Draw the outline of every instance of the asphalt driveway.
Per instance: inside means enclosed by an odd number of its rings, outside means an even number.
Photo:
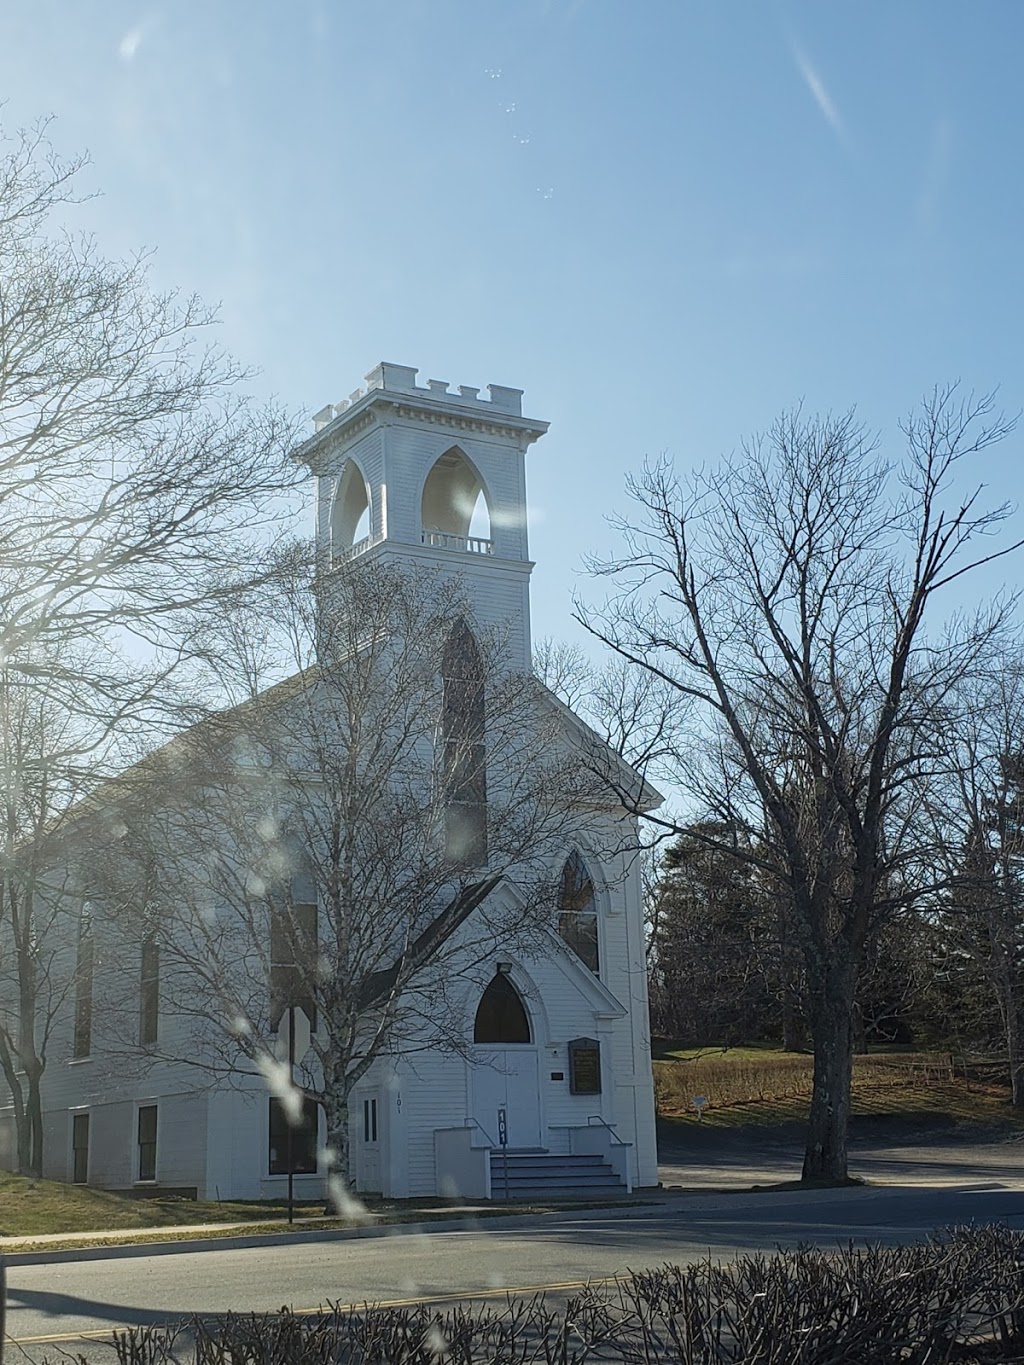
[[[884,1119],[853,1121],[850,1140],[850,1174],[880,1184],[952,1186],[995,1185],[1009,1189],[1024,1189],[1024,1134],[1001,1132],[979,1126],[910,1126]],[[659,1173],[663,1186],[700,1190],[735,1190],[799,1179],[803,1155],[802,1125],[721,1129],[710,1123],[684,1125],[663,1121],[659,1123]]]

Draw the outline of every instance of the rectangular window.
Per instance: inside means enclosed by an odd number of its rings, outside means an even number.
[[[155,1104],[138,1108],[138,1180],[143,1181],[156,1181],[157,1132],[157,1118],[158,1108]]]
[[[94,961],[94,943],[90,917],[83,913],[80,923],[75,983],[75,1003],[73,1055],[76,1059],[88,1057],[91,1051]]]
[[[73,1183],[80,1184],[87,1184],[88,1174],[88,1160],[90,1117],[88,1113],[75,1113],[73,1117],[72,1144],[73,1152]]]
[[[363,1101],[364,1133],[364,1142],[370,1143],[378,1141],[377,1118],[377,1097],[372,1097]]]
[[[318,913],[316,904],[297,904],[286,906],[274,904],[271,909],[270,951],[271,1029],[276,1030],[285,1011],[290,1005],[301,1007],[309,1018],[311,1031],[316,1031],[316,1000],[314,984],[316,977],[318,949]]]
[[[159,1017],[159,944],[152,935],[147,935],[142,944],[141,957],[140,1006],[140,1044],[145,1045],[154,1044],[158,1039]]]
[[[289,1125],[287,1112],[280,1100],[272,1097],[269,1101],[269,1175],[287,1175],[289,1171],[289,1138],[291,1145],[291,1174],[315,1174],[317,1170],[318,1104],[304,1097],[301,1117],[297,1125]]]

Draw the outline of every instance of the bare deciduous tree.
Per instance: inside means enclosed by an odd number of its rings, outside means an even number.
[[[953,391],[937,392],[905,426],[907,455],[887,464],[851,415],[814,420],[794,411],[727,462],[680,482],[664,464],[646,471],[630,488],[644,518],[623,525],[627,548],[621,559],[598,567],[619,586],[602,611],[581,609],[582,622],[626,660],[689,698],[694,706],[690,745],[675,755],[676,778],[684,791],[710,816],[750,830],[752,847],[771,850],[759,863],[787,899],[806,971],[807,1011],[814,1049],[814,1082],[803,1174],[806,1181],[846,1180],[856,986],[866,947],[888,917],[921,890],[921,802],[936,762],[935,730],[940,704],[1000,625],[998,609],[948,622],[934,621],[937,594],[962,575],[1012,548],[976,548],[1005,519],[1007,507],[982,508],[978,492],[957,495],[965,464],[1012,429],[987,399],[959,401]]]
[[[941,927],[953,955],[968,958],[994,993],[1003,1027],[1014,1106],[1024,1106],[1024,663],[1018,650],[994,651],[980,675],[963,681],[950,703],[955,722],[944,727],[943,737],[950,781],[931,802],[936,828],[935,846],[941,852],[947,885],[939,899]]]
[[[221,676],[238,662],[236,677],[254,688],[248,700],[194,728],[129,777],[120,807],[125,835],[104,855],[91,883],[109,908],[146,906],[146,929],[159,931],[166,1031],[151,1055],[191,1061],[212,1075],[283,1082],[275,1056],[286,1005],[300,1004],[314,1022],[310,1048],[300,1060],[301,1091],[325,1111],[330,1178],[339,1192],[349,1179],[349,1103],[353,1089],[377,1059],[393,1050],[465,1048],[465,1000],[470,980],[482,987],[501,948],[549,952],[556,923],[555,881],[568,850],[582,836],[628,838],[571,742],[562,710],[536,681],[507,667],[500,639],[470,628],[471,614],[458,581],[370,559],[357,561],[310,590],[307,560],[297,554],[249,617],[274,624],[296,667],[292,679],[263,692],[241,609],[231,610],[227,633],[209,641]]]
[[[208,339],[213,315],[195,300],[151,291],[143,257],[126,263],[104,259],[91,239],[67,230],[82,162],[62,163],[48,147],[44,126],[0,142],[0,660],[0,762],[5,824],[0,880],[0,990],[0,1063],[14,1100],[19,1166],[38,1175],[42,1161],[39,1085],[45,1065],[51,1014],[71,986],[56,976],[49,908],[43,911],[38,876],[69,806],[139,752],[147,734],[168,723],[169,682],[187,655],[198,612],[218,576],[260,572],[261,538],[286,509],[281,497],[297,477],[287,457],[294,428],[281,412],[249,403],[240,389],[247,374]]]

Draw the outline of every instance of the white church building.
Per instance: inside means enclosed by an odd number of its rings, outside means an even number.
[[[553,869],[549,937],[518,952],[505,947],[475,964],[462,988],[463,1047],[432,1052],[387,1049],[360,1078],[350,1104],[351,1169],[356,1190],[392,1197],[457,1196],[475,1199],[623,1193],[658,1183],[642,899],[635,820],[616,808],[608,817],[633,838],[565,844]],[[348,401],[316,414],[313,434],[295,454],[314,477],[318,573],[341,574],[359,560],[388,557],[413,572],[458,575],[476,625],[501,631],[512,668],[531,669],[530,584],[526,479],[526,453],[548,425],[522,415],[522,391],[492,384],[487,391],[418,380],[415,368],[380,363]],[[102,1053],[102,1029],[88,1027],[103,1001],[92,989],[93,950],[84,962],[80,938],[77,983],[53,1032],[43,1084],[46,1177],[125,1191],[182,1191],[204,1199],[282,1198],[290,1173],[300,1199],[324,1194],[323,1115],[287,1140],[282,1110],[259,1074],[227,1085],[168,1059],[135,1068]],[[140,1051],[165,1027],[160,960],[144,941],[127,967],[136,993]],[[0,1162],[11,1166],[14,1132],[9,1099],[0,1089]],[[596,742],[584,724],[552,698],[567,744]],[[514,896],[515,888],[497,886],[489,894]],[[642,788],[651,807],[658,793]]]

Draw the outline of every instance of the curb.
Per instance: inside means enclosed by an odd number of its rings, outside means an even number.
[[[5,1253],[0,1246],[0,1258],[8,1267],[45,1264],[62,1264],[109,1259],[125,1259],[221,1250],[245,1250],[387,1237],[431,1235],[435,1233],[477,1231],[493,1227],[497,1228],[542,1226],[547,1222],[570,1219],[595,1220],[615,1215],[644,1214],[651,1216],[665,1207],[667,1201],[660,1199],[655,1202],[574,1210],[570,1208],[539,1214],[507,1213],[477,1217],[439,1218],[422,1222],[399,1222],[343,1228],[230,1236],[185,1238],[170,1240]]]
[[[0,1258],[10,1267],[138,1258],[221,1250],[233,1251],[392,1237],[407,1237],[456,1232],[477,1232],[488,1229],[535,1228],[559,1222],[636,1218],[646,1219],[671,1214],[684,1218],[687,1212],[698,1213],[788,1203],[796,1196],[804,1205],[892,1194],[912,1187],[896,1185],[869,1185],[818,1189],[708,1190],[660,1189],[649,1201],[577,1209],[565,1208],[540,1214],[505,1213],[479,1217],[440,1218],[421,1222],[388,1223],[359,1227],[171,1240],[6,1253],[0,1247]],[[949,1191],[979,1189],[979,1185],[938,1187]]]

